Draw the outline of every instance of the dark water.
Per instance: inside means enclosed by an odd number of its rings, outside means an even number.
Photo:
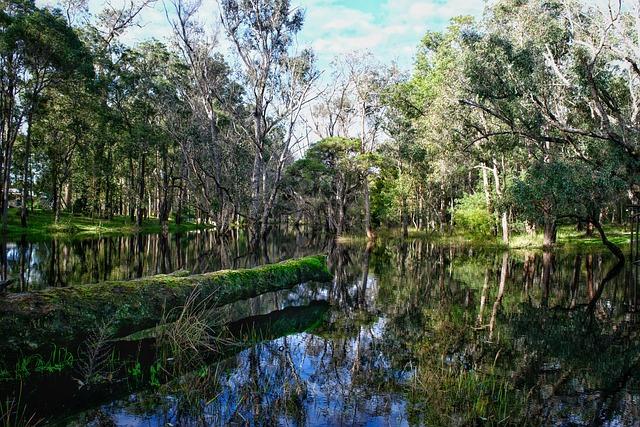
[[[33,267],[39,279],[30,281],[30,287],[65,284],[104,278],[122,278],[180,268],[196,271],[241,266],[322,251],[328,252],[334,281],[326,284],[304,284],[292,290],[269,294],[228,308],[232,328],[239,339],[201,368],[156,383],[130,381],[124,386],[113,384],[99,390],[71,390],[73,382],[59,381],[24,391],[26,406],[54,425],[182,426],[217,425],[493,425],[595,425],[632,426],[640,424],[640,344],[637,309],[640,297],[628,270],[615,271],[616,261],[606,252],[507,252],[460,247],[438,246],[425,241],[379,241],[375,246],[326,244],[300,236],[278,237],[260,256],[247,256],[242,243],[227,242],[223,247],[209,235],[172,237],[166,250],[171,256],[159,255],[161,244],[157,236],[146,237],[144,254],[130,253],[127,239],[73,243],[54,264],[66,267],[54,269],[63,280],[53,281],[45,268]],[[141,271],[127,262],[143,258]],[[19,262],[11,261],[7,270],[14,275]]]
[[[291,256],[301,256],[313,248],[321,247],[315,239],[308,239],[303,236],[295,236],[281,235],[271,240],[263,252],[256,254],[248,252],[246,238],[231,240],[220,240],[213,232],[205,230],[179,234],[146,234],[73,240],[55,240],[31,242],[25,239],[0,243],[0,279],[14,279],[13,285],[7,291],[16,292],[112,280],[127,280],[157,274],[162,274],[184,269],[197,273],[232,268],[243,268],[270,262],[276,262]]]

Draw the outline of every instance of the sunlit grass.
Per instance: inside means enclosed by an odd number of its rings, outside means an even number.
[[[25,235],[31,239],[56,237],[69,238],[84,238],[98,236],[131,234],[139,232],[146,233],[157,233],[163,231],[157,218],[148,218],[143,221],[142,227],[139,227],[126,216],[116,216],[109,220],[102,218],[94,218],[63,213],[56,224],[53,213],[49,211],[35,210],[29,213],[28,226],[23,228],[20,222],[20,211],[16,209],[9,209],[7,236],[18,236]],[[208,228],[211,226],[188,222],[178,225],[170,221],[169,226],[169,232],[187,231]]]
[[[486,236],[460,232],[444,232],[421,230],[410,228],[408,234],[410,239],[423,239],[434,243],[446,245],[470,246],[503,249],[543,249],[543,236],[541,232],[533,234],[523,233],[515,233],[510,236],[509,244],[505,244],[499,236]],[[606,249],[596,229],[591,236],[587,236],[586,231],[578,231],[574,225],[564,225],[558,227],[556,247],[571,248],[587,247],[594,249]],[[610,241],[622,247],[630,243],[630,233],[627,227],[609,225],[604,227],[607,236]],[[402,239],[402,230],[398,228],[378,230],[378,237],[382,239]],[[338,244],[359,244],[367,241],[365,236],[356,234],[338,237]]]

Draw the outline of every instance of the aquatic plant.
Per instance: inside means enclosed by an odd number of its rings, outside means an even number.
[[[195,288],[186,300],[185,305],[166,311],[163,315],[157,329],[156,343],[163,363],[170,362],[172,370],[178,372],[188,372],[203,364],[205,357],[218,352],[224,346],[229,346],[231,342],[226,331],[222,314],[219,310],[211,309],[216,305],[217,294],[213,293],[201,299],[201,288]]]
[[[35,413],[29,411],[26,405],[22,401],[22,384],[17,392],[17,396],[11,397],[7,396],[5,400],[0,400],[0,427],[35,427],[42,424],[43,420],[37,417]]]
[[[35,373],[42,374],[46,374],[59,373],[72,366],[73,366],[75,358],[66,348],[58,347],[54,345],[47,358],[40,354],[35,354],[26,356],[22,356],[18,358],[12,368],[5,366],[0,369],[0,379],[9,380],[23,380]]]
[[[78,354],[77,370],[80,376],[77,380],[81,388],[93,384],[104,381],[107,378],[112,376],[113,371],[109,367],[109,363],[113,356],[110,343],[111,335],[111,326],[110,322],[105,322],[93,330],[89,336],[80,347]]]

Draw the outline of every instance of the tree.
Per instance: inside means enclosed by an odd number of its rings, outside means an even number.
[[[253,128],[250,134],[254,149],[254,158],[251,182],[251,207],[249,217],[252,223],[254,245],[268,234],[270,229],[269,220],[280,189],[284,168],[291,157],[291,153],[304,138],[296,131],[303,108],[313,99],[311,89],[319,74],[313,69],[313,54],[306,50],[297,55],[291,53],[295,36],[302,27],[304,19],[301,9],[291,9],[289,0],[221,0],[221,20],[227,35],[234,46],[243,66],[243,76],[247,86],[247,102],[251,105]]]
[[[88,52],[76,34],[59,13],[37,8],[31,1],[4,1],[0,19],[1,30],[0,51],[0,62],[2,117],[1,127],[3,195],[3,229],[6,230],[14,144],[24,122],[26,129],[23,177],[23,200],[21,216],[22,225],[27,226],[27,211],[29,164],[31,153],[31,133],[34,117],[40,106],[42,92],[50,85],[75,73],[89,77],[94,73]]]
[[[356,191],[362,187],[363,179],[366,175],[366,164],[363,160],[360,152],[361,144],[360,140],[337,137],[329,137],[321,140],[310,147],[303,158],[297,161],[287,169],[287,175],[291,191],[307,200],[318,200],[311,207],[311,212],[314,216],[319,212],[325,212],[328,231],[340,237],[346,229],[347,213],[348,206],[356,199]]]
[[[608,159],[607,165],[596,169],[579,161],[557,160],[550,162],[539,162],[533,165],[516,181],[511,189],[511,203],[519,208],[519,213],[534,222],[552,216],[556,219],[569,218],[594,225],[600,234],[602,241],[620,260],[624,261],[624,255],[619,248],[608,240],[601,223],[601,214],[608,204],[623,196],[626,188],[625,181],[618,176],[617,154]]]

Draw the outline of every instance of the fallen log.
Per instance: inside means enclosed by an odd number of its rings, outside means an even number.
[[[213,308],[240,300],[252,298],[265,293],[291,288],[301,283],[312,281],[324,282],[331,279],[324,256],[313,256],[244,270],[227,270],[191,276],[175,275],[162,275],[122,282],[105,282],[97,284],[48,289],[29,293],[9,294],[0,298],[0,349],[6,357],[8,352],[19,353],[45,353],[56,346],[74,349],[98,326],[107,325],[111,337],[122,337],[157,325],[165,314],[183,305],[194,294],[196,304],[205,303]]]

